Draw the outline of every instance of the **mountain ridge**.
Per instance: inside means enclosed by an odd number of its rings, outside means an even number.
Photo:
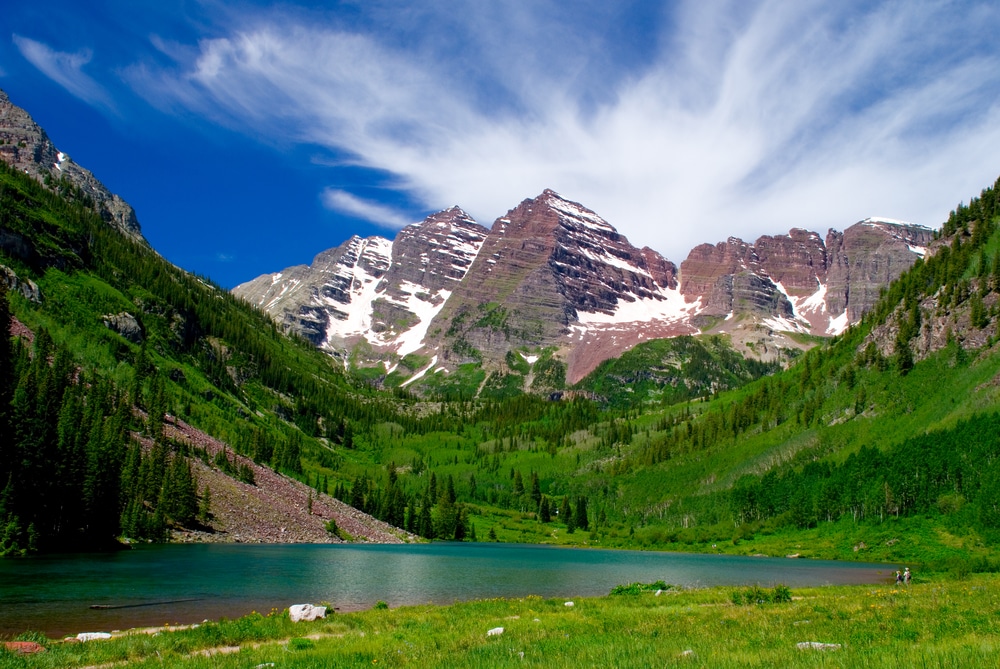
[[[6,92],[0,89],[0,160],[44,183],[48,187],[55,189],[69,185],[79,190],[78,195],[88,198],[103,219],[133,239],[145,242],[135,211],[125,200],[105,187],[90,171],[77,164],[66,154],[58,150],[45,131],[37,124],[26,110],[13,104]]]
[[[451,373],[467,363],[502,371],[507,354],[515,350],[532,357],[549,348],[565,368],[565,383],[575,384],[604,360],[617,356],[644,340],[695,334],[729,334],[741,353],[764,360],[784,360],[810,345],[785,334],[834,336],[862,317],[886,285],[925,253],[934,233],[931,229],[883,218],[867,218],[842,231],[828,230],[825,241],[818,233],[795,227],[786,235],[764,235],[751,244],[737,238],[695,247],[679,267],[652,249],[638,249],[598,214],[548,189],[535,198],[525,200],[485,229],[455,207],[402,229],[394,242],[376,237],[392,271],[413,269],[413,258],[397,251],[399,243],[413,244],[442,219],[459,212],[465,225],[477,230],[446,289],[415,276],[396,295],[409,299],[409,309],[389,298],[391,281],[372,284],[380,275],[362,280],[377,289],[370,299],[359,295],[352,308],[369,313],[369,326],[347,332],[336,321],[343,316],[323,303],[322,285],[312,284],[312,298],[304,301],[274,296],[276,279],[295,268],[257,278],[233,288],[233,293],[266,310],[289,331],[298,332],[357,368],[381,364],[389,376],[410,353],[423,356],[409,366],[411,384],[416,373]],[[434,306],[415,312],[413,296],[422,294]]]

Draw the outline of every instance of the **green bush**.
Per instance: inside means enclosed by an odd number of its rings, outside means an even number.
[[[667,590],[673,587],[660,580],[653,582],[645,584],[641,583],[637,583],[621,584],[613,588],[610,592],[611,595],[638,595],[644,592],[653,592],[661,590]]]
[[[771,603],[786,603],[792,600],[790,588],[782,584],[778,584],[770,591],[758,585],[753,585],[743,590],[734,590],[731,594],[730,598],[733,604],[738,606],[745,605],[761,605]]]

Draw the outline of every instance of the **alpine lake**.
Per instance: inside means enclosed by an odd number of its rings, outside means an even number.
[[[888,582],[895,566],[881,564],[720,555],[563,548],[535,545],[487,543],[433,543],[397,545],[231,544],[142,545],[120,552],[58,555],[0,561],[0,634],[11,635],[34,629],[52,637],[86,631],[105,631],[170,624],[186,624],[284,608],[297,603],[330,604],[338,611],[368,609],[381,600],[393,607],[429,603],[443,604],[476,599],[523,597],[529,595],[570,598],[605,595],[617,584],[659,581],[684,587],[786,584],[790,587]]]

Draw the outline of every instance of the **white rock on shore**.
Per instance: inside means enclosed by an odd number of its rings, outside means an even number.
[[[323,606],[314,606],[310,604],[302,604],[300,605],[293,605],[289,607],[289,615],[292,622],[309,621],[313,621],[319,618],[326,618],[327,607]]]

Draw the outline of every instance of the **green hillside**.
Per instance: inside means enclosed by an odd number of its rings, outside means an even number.
[[[780,364],[745,358],[731,347],[727,337],[715,335],[699,337],[685,336],[642,343],[617,358],[604,361],[591,373],[577,384],[577,388],[593,392],[611,405],[620,407],[646,403],[667,406],[737,388],[761,377],[775,373],[781,368]]]
[[[39,287],[39,302],[11,290],[10,310],[36,334],[32,347],[16,338],[0,359],[4,438],[0,455],[2,550],[7,552],[104,542],[123,534],[159,539],[170,525],[197,524],[198,492],[184,472],[184,458],[198,456],[162,438],[162,414],[174,413],[263,464],[279,469],[374,515],[427,537],[778,553],[873,559],[931,559],[992,553],[1000,513],[996,507],[1000,354],[996,347],[1000,254],[996,186],[952,212],[931,255],[893,283],[863,322],[784,371],[738,358],[720,338],[683,338],[646,344],[602,366],[559,402],[523,392],[530,378],[559,388],[558,373],[513,355],[507,375],[491,379],[471,367],[461,379],[428,378],[439,399],[419,402],[402,387],[379,393],[304,342],[284,337],[269,319],[211,283],[172,266],[147,247],[128,240],[93,215],[85,198],[65,187],[59,195],[5,168],[0,173],[0,262]],[[468,399],[479,384],[488,391],[475,401]]]
[[[184,458],[195,455],[162,437],[163,414],[175,414],[226,442],[236,451],[301,479],[306,476],[303,465],[337,467],[336,445],[348,435],[396,413],[397,401],[379,396],[346,378],[330,359],[307,344],[281,335],[271,320],[208,281],[171,265],[147,246],[127,238],[95,215],[85,194],[62,182],[53,191],[0,163],[0,263],[12,271],[17,286],[37,285],[39,297],[17,290],[9,291],[10,310],[34,335],[34,341],[3,338],[0,420],[0,522],[0,553],[105,544],[121,533],[140,538],[162,539],[167,525],[193,525],[197,498]],[[419,421],[400,418],[411,429],[420,431]],[[137,446],[143,439],[153,444],[145,453]]]
[[[354,502],[370,506],[391,485],[413,509],[429,505],[437,496],[465,511],[479,539],[489,532],[501,540],[755,552],[876,559],[932,559],[992,553],[996,529],[994,461],[1000,449],[995,411],[1000,404],[1000,353],[997,349],[997,291],[1000,286],[1000,241],[996,187],[952,213],[930,258],[918,263],[887,290],[871,315],[830,344],[807,353],[791,368],[733,391],[711,394],[682,388],[693,400],[661,409],[656,402],[628,402],[629,393],[654,398],[671,384],[642,385],[675,365],[689,365],[714,344],[697,340],[652,344],[605,366],[587,381],[626,409],[603,409],[585,400],[553,404],[526,396],[471,411],[471,405],[451,404],[441,410],[464,414],[461,430],[414,435],[389,420],[360,439],[340,474],[353,474],[367,495],[354,495]],[[431,530],[452,537],[453,520]],[[683,347],[698,353],[688,358],[677,354]]]

